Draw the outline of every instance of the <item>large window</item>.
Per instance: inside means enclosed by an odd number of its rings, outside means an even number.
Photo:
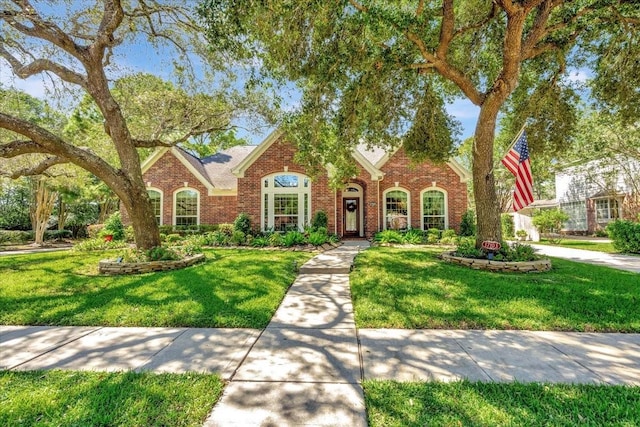
[[[385,229],[404,230],[408,228],[410,223],[409,210],[409,194],[407,191],[399,189],[395,189],[385,192]]]
[[[573,202],[565,202],[560,204],[560,209],[568,215],[569,219],[565,223],[563,229],[569,231],[583,231],[587,230],[587,213],[585,201],[575,201]]]
[[[608,222],[620,218],[619,211],[619,204],[617,199],[610,198],[608,199],[595,199],[596,215],[596,222]]]
[[[199,194],[196,190],[190,189],[186,189],[176,192],[174,198],[175,202],[174,213],[175,216],[174,225],[179,226],[199,225]]]
[[[310,179],[304,175],[292,173],[284,173],[271,175],[263,178],[262,191],[262,221],[263,230],[273,230],[277,231],[302,230],[309,223],[310,201]]]
[[[433,228],[443,230],[448,227],[447,199],[446,194],[443,190],[437,189],[427,189],[422,192],[422,227],[424,231]]]
[[[147,189],[148,193],[154,214],[159,225],[162,224],[162,194],[159,190]]]

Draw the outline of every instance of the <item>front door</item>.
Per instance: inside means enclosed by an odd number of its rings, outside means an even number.
[[[344,198],[343,201],[343,235],[346,237],[360,237],[360,225],[359,198]]]

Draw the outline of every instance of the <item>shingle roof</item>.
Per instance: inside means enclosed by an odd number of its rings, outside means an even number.
[[[196,159],[204,171],[204,174],[215,188],[223,190],[231,190],[237,188],[237,179],[231,171],[234,168],[254,150],[258,146],[252,145],[235,146],[217,153],[211,156],[206,157],[200,160]]]
[[[360,144],[355,148],[361,155],[373,165],[375,166],[386,153],[387,155],[387,151],[380,147],[373,146],[375,147],[368,148],[366,144]]]

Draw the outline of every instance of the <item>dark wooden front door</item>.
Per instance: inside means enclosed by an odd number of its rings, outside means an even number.
[[[345,198],[343,201],[343,235],[346,237],[360,237],[360,212],[359,199],[355,198]]]

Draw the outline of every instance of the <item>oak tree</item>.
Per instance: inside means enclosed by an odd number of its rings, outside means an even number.
[[[296,81],[304,94],[299,112],[292,120],[294,138],[311,159],[327,160],[340,167],[348,163],[338,161],[359,143],[383,145],[397,144],[402,140],[413,156],[440,161],[452,154],[456,127],[444,110],[445,102],[462,96],[480,108],[474,135],[472,174],[478,229],[477,242],[501,239],[499,204],[496,196],[494,139],[499,117],[508,107],[520,114],[519,128],[527,117],[533,119],[531,136],[532,152],[560,146],[564,137],[556,131],[571,132],[576,116],[571,107],[577,97],[567,77],[571,66],[597,68],[605,53],[623,60],[601,63],[602,75],[612,68],[637,66],[636,48],[626,50],[631,42],[620,44],[626,34],[636,34],[640,9],[635,1],[615,0],[399,0],[357,0],[300,2],[295,0],[204,0],[199,11],[206,21],[210,44],[255,62],[268,79]],[[609,81],[608,88],[618,94],[617,81]],[[611,49],[618,49],[619,56],[613,55]]]

